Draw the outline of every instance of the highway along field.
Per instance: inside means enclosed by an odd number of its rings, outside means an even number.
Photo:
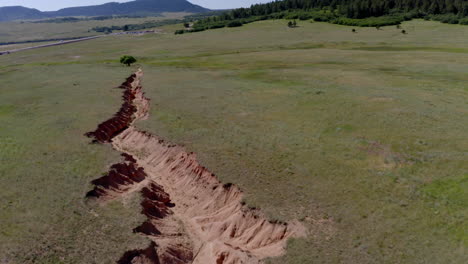
[[[112,36],[66,45],[19,52],[0,56],[0,220],[0,263],[112,263],[143,259],[154,262],[155,243],[162,243],[161,235],[177,229],[175,243],[181,247],[167,249],[187,262],[197,258],[210,263],[243,257],[247,263],[399,263],[467,263],[468,167],[468,27],[418,20],[403,23],[401,27],[359,28],[353,34],[352,27],[299,21],[297,28],[288,28],[286,19],[251,23],[239,28],[228,28],[183,35],[171,34],[183,25],[165,27],[165,33],[136,36]],[[225,208],[225,204],[239,209],[235,223],[230,213],[216,219],[202,210]],[[122,185],[108,180],[123,167],[130,168],[133,181]],[[212,256],[204,250],[209,240],[216,250],[219,240],[236,250]],[[118,63],[122,55],[134,55],[139,62],[129,68]],[[217,232],[196,233],[203,224]],[[247,224],[265,223],[241,234]],[[274,237],[256,236],[266,227]],[[170,228],[156,231],[156,222]],[[211,205],[201,209],[196,199]],[[226,223],[226,235],[218,223]]]

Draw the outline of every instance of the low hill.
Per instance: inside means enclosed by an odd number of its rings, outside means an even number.
[[[62,9],[54,12],[48,12],[46,13],[54,17],[61,16],[89,16],[112,15],[119,15],[136,14],[147,13],[170,12],[188,12],[195,13],[207,11],[208,9],[192,4],[185,0],[137,0],[132,2],[122,3],[109,3],[95,6],[75,7]]]
[[[46,12],[42,12],[36,9],[32,9],[18,6],[16,7],[0,7],[0,21],[7,21],[25,19],[36,19],[52,17],[75,16],[92,16],[115,15],[141,15],[158,13],[163,12],[183,12],[198,13],[208,11],[208,9],[193,4],[185,0],[135,0],[135,1],[124,3],[115,3],[115,2],[92,6],[76,7],[67,8],[56,11]]]
[[[0,21],[6,21],[24,19],[40,19],[46,17],[46,15],[42,12],[36,9],[33,9],[20,6],[11,6],[7,7],[0,7]]]

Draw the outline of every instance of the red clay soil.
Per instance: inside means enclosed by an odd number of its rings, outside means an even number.
[[[123,103],[119,111],[110,119],[98,125],[98,127],[95,131],[86,133],[85,135],[95,139],[94,142],[98,142],[103,143],[110,142],[116,136],[125,130],[135,121],[136,117],[135,115],[138,111],[137,107],[134,103],[136,98],[136,94],[140,93],[141,87],[139,84],[139,78],[137,81],[137,74],[132,74],[126,81],[118,87],[124,90],[122,97],[123,99]],[[136,87],[134,87],[136,80],[138,83]]]
[[[99,125],[95,131],[87,134],[100,143],[111,142],[114,148],[123,153],[125,161],[112,166],[108,174],[92,182],[95,188],[87,194],[88,198],[104,201],[139,191],[143,199],[141,203],[141,213],[147,217],[146,221],[133,230],[146,236],[152,241],[147,249],[127,251],[117,263],[121,264],[190,263],[207,264],[214,263],[219,264],[262,263],[262,259],[282,255],[288,238],[305,235],[305,230],[299,222],[279,223],[268,221],[260,211],[247,208],[242,202],[243,193],[233,184],[223,184],[206,168],[199,164],[194,153],[188,153],[180,146],[166,143],[161,139],[148,133],[136,130],[132,123],[148,117],[149,101],[144,96],[140,82],[143,73],[139,71],[127,79],[120,87],[124,89],[123,104],[120,110],[114,117]]]
[[[145,180],[147,176],[143,169],[143,168],[137,166],[136,161],[132,156],[125,154],[121,154],[125,158],[125,162],[119,163],[112,165],[108,174],[100,178],[93,181],[94,189],[87,193],[86,197],[90,198],[93,197],[97,198],[112,197],[114,196],[117,197],[121,194],[129,191],[132,186]]]

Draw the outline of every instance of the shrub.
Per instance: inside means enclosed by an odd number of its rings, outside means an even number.
[[[203,27],[197,27],[195,28],[194,28],[191,30],[186,32],[199,32],[204,31],[207,29]]]
[[[468,25],[468,18],[463,18],[465,19],[461,19],[459,20],[459,24],[464,25]]]
[[[224,28],[226,25],[222,23],[216,23],[218,24],[213,24],[208,27],[209,29],[213,29]]]
[[[132,56],[125,55],[120,58],[120,63],[127,65],[127,66],[131,66],[131,64],[132,64],[138,61]]]
[[[294,19],[294,21],[289,21],[288,23],[288,27],[293,28],[297,27],[297,23]]]
[[[238,27],[242,26],[242,23],[239,21],[232,21],[228,23],[227,26],[228,27]]]

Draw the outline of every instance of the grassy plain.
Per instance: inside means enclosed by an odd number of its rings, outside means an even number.
[[[99,27],[122,26],[128,24],[140,24],[149,21],[158,21],[168,19],[178,19],[190,14],[191,13],[162,13],[161,16],[155,17],[131,18],[118,18],[99,21],[97,20],[90,20],[71,23],[33,23],[33,21],[24,21],[2,22],[0,24],[0,42],[16,42],[33,40],[52,39],[79,37],[98,35],[103,34],[92,31],[91,29],[95,27]]]
[[[468,70],[467,27],[415,20],[404,23],[405,35],[394,27],[360,28],[353,34],[350,27],[319,23],[300,22],[299,28],[289,29],[284,20],[253,23],[240,28],[215,30],[178,36],[171,34],[110,37],[76,44],[23,52],[0,57],[0,122],[0,200],[0,263],[113,263],[124,250],[146,242],[130,231],[141,219],[136,204],[139,197],[101,207],[84,204],[83,196],[90,187],[88,183],[119,158],[106,146],[89,145],[83,134],[116,111],[119,105],[119,91],[113,89],[135,68],[141,66],[145,71],[144,87],[152,104],[151,118],[138,126],[198,153],[201,160],[225,182],[235,183],[245,191],[247,205],[261,208],[270,218],[282,220],[299,219],[310,228],[310,236],[289,242],[287,256],[268,261],[274,263],[466,263],[468,202],[466,198],[468,175]],[[117,65],[119,55],[132,54],[141,62],[132,69]]]

